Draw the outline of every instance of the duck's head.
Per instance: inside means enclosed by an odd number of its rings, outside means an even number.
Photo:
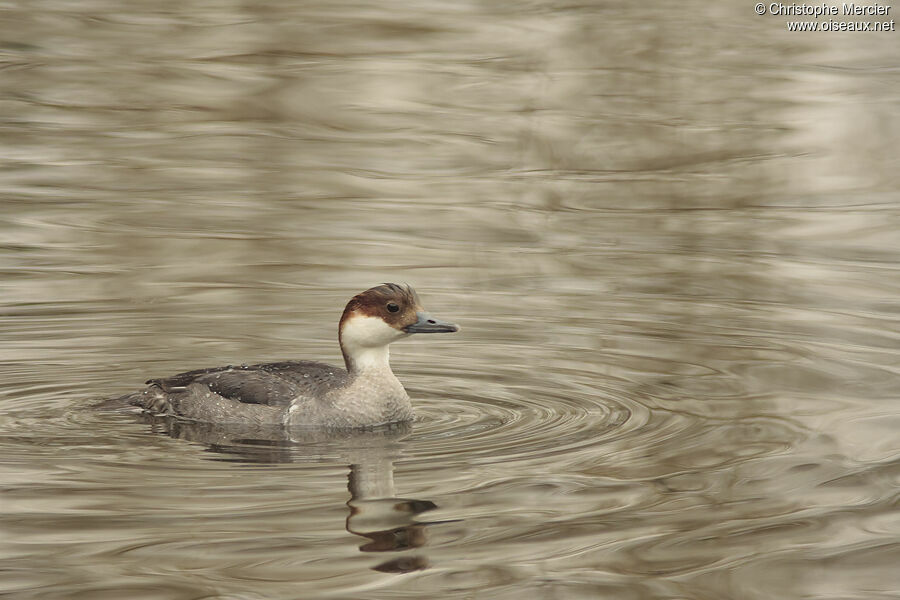
[[[390,343],[417,333],[445,333],[459,331],[458,325],[436,319],[425,312],[415,291],[410,286],[386,283],[362,292],[353,297],[345,307],[339,326],[339,339],[348,369],[354,371],[374,363],[387,360],[387,347]],[[383,349],[384,357],[380,357],[379,349]]]

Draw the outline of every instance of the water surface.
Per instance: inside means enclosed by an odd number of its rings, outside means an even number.
[[[900,520],[897,516],[900,347],[900,65],[897,33],[788,34],[779,18],[757,18],[750,7],[688,3],[420,2],[133,2],[33,0],[0,7],[0,381],[0,593],[17,599],[528,598],[888,598],[900,591]],[[200,367],[301,357],[340,362],[335,333],[342,305],[352,294],[383,281],[410,281],[434,314],[463,325],[459,335],[415,338],[393,347],[393,367],[413,397],[418,419],[410,427],[352,435],[281,435],[146,419],[92,409],[96,401],[137,389],[145,379]]]

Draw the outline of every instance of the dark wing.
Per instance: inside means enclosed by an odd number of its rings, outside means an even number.
[[[244,403],[272,406],[287,406],[297,396],[318,396],[344,383],[349,375],[345,370],[322,363],[310,361],[286,361],[275,363],[220,367],[190,371],[166,378],[152,379],[146,382],[161,388],[164,392],[172,394],[184,391],[189,385],[202,384],[218,395]]]

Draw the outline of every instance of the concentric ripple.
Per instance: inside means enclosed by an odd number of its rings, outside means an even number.
[[[555,473],[602,472],[611,476],[658,478],[689,471],[738,463],[757,456],[782,452],[807,436],[805,430],[789,420],[762,416],[759,408],[767,405],[765,400],[748,397],[745,368],[726,369],[686,362],[674,357],[657,357],[654,365],[660,375],[649,373],[636,383],[626,376],[597,376],[595,364],[569,361],[566,369],[539,371],[521,369],[499,380],[485,380],[484,373],[427,373],[428,381],[455,381],[458,388],[438,397],[411,387],[417,418],[405,454],[410,463],[456,460],[469,465],[515,463],[514,471],[525,473],[545,470],[549,464]],[[692,387],[714,387],[726,396],[716,398],[716,406],[742,406],[742,410],[719,415],[691,391]],[[610,354],[602,358],[624,374],[633,369],[631,356]],[[646,360],[640,366],[647,371]]]
[[[546,461],[572,460],[590,449],[608,443],[646,425],[651,413],[640,404],[618,395],[613,388],[596,388],[596,377],[587,371],[568,374],[565,384],[536,386],[528,385],[503,387],[495,385],[478,386],[477,390],[462,390],[442,398],[417,398],[413,389],[416,417],[414,431],[408,440],[411,460],[426,460],[430,458],[464,456],[468,463],[523,461],[536,464]]]

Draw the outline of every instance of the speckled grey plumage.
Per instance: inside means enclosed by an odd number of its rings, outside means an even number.
[[[355,427],[409,420],[412,416],[412,408],[408,395],[390,370],[372,369],[351,376],[342,368],[312,361],[287,361],[281,362],[202,369],[147,381],[149,388],[123,398],[126,402],[157,414],[175,415],[192,420],[223,423],[234,422],[301,427]]]

